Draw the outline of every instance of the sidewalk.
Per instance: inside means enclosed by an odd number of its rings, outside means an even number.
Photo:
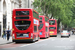
[[[2,39],[4,38],[0,37],[0,45],[12,43],[12,38],[11,36],[8,42],[7,39]]]

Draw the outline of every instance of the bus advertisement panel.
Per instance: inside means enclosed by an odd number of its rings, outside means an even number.
[[[43,15],[41,15],[39,16],[40,24],[40,28],[39,26],[40,31],[39,29],[40,34],[40,38],[45,38],[49,37],[49,21],[48,23],[49,18]]]
[[[12,35],[12,41],[15,42],[24,42],[22,41],[26,42],[24,41],[29,41],[33,42],[37,40],[39,40],[39,28],[38,30],[39,24],[39,15],[35,10],[31,9],[15,9],[13,10],[12,21],[12,30],[13,28]]]
[[[57,21],[54,19],[49,19],[49,32],[50,36],[55,36],[56,38],[57,34]]]

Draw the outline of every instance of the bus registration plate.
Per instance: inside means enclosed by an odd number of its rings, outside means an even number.
[[[50,31],[50,33],[55,33],[52,31]]]
[[[23,34],[24,37],[29,37],[29,35],[27,34]]]

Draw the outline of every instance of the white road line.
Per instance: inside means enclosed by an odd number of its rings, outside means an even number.
[[[68,49],[72,49],[70,50],[74,49],[74,46],[55,46],[55,48],[61,48]]]
[[[49,39],[45,39],[34,43],[30,44],[26,44],[22,46],[19,47],[25,47],[26,46],[35,44],[41,42],[46,41],[51,39],[50,37]]]
[[[72,41],[74,40],[69,40]]]
[[[52,39],[53,42],[55,39]]]
[[[70,41],[75,41],[75,39],[71,39]]]
[[[19,47],[24,47],[29,45],[31,44],[27,44],[25,45]]]
[[[53,38],[50,38],[42,40],[29,44],[25,44],[19,47],[23,47],[35,44],[41,42],[46,41],[51,39]],[[3,48],[6,49],[12,49],[17,47],[12,47],[10,48]]]
[[[66,40],[64,39],[66,38],[62,39],[60,40],[62,41]]]

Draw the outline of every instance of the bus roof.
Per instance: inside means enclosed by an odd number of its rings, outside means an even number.
[[[48,19],[51,20],[57,20],[55,19]]]
[[[16,8],[14,9],[13,10],[13,11],[18,10],[25,10],[25,9],[34,11],[38,14],[40,14],[33,9],[31,8]]]
[[[43,16],[48,18],[48,17],[44,15],[40,15],[38,16]]]

